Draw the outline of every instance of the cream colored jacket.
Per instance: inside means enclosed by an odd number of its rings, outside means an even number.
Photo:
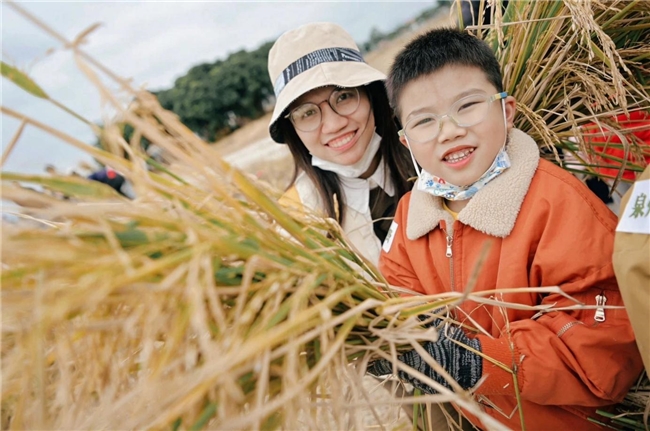
[[[364,188],[365,180],[340,177],[343,189],[346,194],[346,209],[341,226],[351,245],[355,248],[357,252],[370,261],[373,265],[377,266],[381,249],[381,243],[375,234],[373,228],[373,222],[368,201],[368,193]],[[306,174],[301,173],[292,187],[281,197],[280,202],[283,206],[297,208],[307,208],[325,216],[324,205],[311,179]],[[395,192],[383,161],[369,180],[371,184],[386,184],[384,189],[390,196]]]
[[[644,233],[631,233],[616,231],[613,258],[614,269],[619,286],[636,338],[646,370],[650,373],[650,234]],[[621,218],[629,216],[628,202],[634,189],[630,189],[624,197],[621,203]],[[637,180],[650,180],[650,164]],[[645,209],[650,212],[649,196],[645,202]]]

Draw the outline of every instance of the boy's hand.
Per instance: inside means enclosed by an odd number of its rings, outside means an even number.
[[[438,340],[434,342],[426,342],[423,346],[430,356],[446,370],[459,384],[464,389],[472,388],[482,376],[482,358],[465,347],[468,346],[480,352],[481,348],[479,339],[469,339],[461,328],[454,326],[442,327],[438,334]],[[419,371],[447,388],[451,389],[449,383],[429,366],[414,349],[397,357],[401,362]],[[381,359],[370,364],[367,371],[376,376],[391,374],[393,370],[392,362]],[[398,373],[399,378],[410,383],[415,387],[429,394],[435,394],[437,391],[401,370]],[[460,345],[451,340],[459,341]]]

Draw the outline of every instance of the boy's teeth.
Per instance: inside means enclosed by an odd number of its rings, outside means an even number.
[[[471,154],[474,150],[475,149],[464,149],[466,150],[459,151],[446,156],[443,160],[450,162],[456,162],[461,160],[465,158]]]

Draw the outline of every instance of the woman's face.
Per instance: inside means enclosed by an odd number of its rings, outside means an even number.
[[[337,114],[327,102],[330,96],[336,87],[329,86],[316,89],[304,94],[290,105],[290,111],[305,103],[313,103],[319,106],[322,118],[319,126],[313,131],[305,132],[296,128],[295,131],[311,155],[327,161],[343,165],[351,165],[359,161],[364,154],[373,136],[375,127],[374,117],[368,96],[364,87],[358,87],[360,98],[358,108],[351,114],[344,116]]]

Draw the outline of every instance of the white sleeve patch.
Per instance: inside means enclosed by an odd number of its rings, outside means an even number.
[[[644,180],[635,183],[628,202],[621,215],[616,231],[621,232],[650,234],[650,180]]]
[[[390,250],[398,227],[398,224],[394,221],[393,221],[388,231],[385,239],[382,246],[382,248],[387,254]]]

